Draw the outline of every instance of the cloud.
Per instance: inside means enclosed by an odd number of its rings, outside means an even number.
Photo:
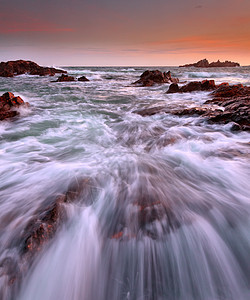
[[[38,18],[25,14],[12,14],[12,15],[11,19],[8,14],[0,13],[0,34],[11,34],[29,32],[40,32],[53,33],[66,32],[70,32],[75,31],[71,28],[69,28],[53,23],[49,22],[46,20],[42,20]]]

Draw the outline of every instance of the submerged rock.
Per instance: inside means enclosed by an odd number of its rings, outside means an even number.
[[[207,59],[203,59],[195,63],[182,65],[178,67],[194,67],[201,68],[218,67],[235,67],[240,66],[240,64],[236,62],[227,61],[223,62],[221,62],[218,60],[217,62],[213,62],[209,63]]]
[[[5,92],[0,98],[0,121],[4,120],[5,119],[14,117],[18,115],[19,115],[19,113],[16,109],[21,106],[29,106],[29,103],[23,101],[21,97],[17,96],[16,98],[13,93],[9,92]]]
[[[12,77],[23,74],[35,75],[44,76],[46,75],[53,76],[57,73],[67,73],[66,71],[54,68],[40,66],[34,62],[30,61],[20,60],[16,61],[1,62],[0,65],[0,76],[3,77]]]
[[[69,76],[69,75],[62,74],[55,82],[70,82],[75,81],[75,78],[73,76]]]
[[[171,83],[175,83],[179,82],[178,78],[172,78],[170,71],[166,72],[162,72],[158,70],[152,70],[154,71],[146,70],[140,77],[140,79],[133,83],[134,85],[145,86],[151,86],[155,84]]]
[[[29,253],[34,253],[42,248],[55,234],[62,222],[67,220],[67,215],[65,210],[65,206],[67,203],[78,202],[86,206],[93,204],[93,197],[95,190],[95,184],[93,180],[89,178],[78,178],[73,181],[65,193],[58,196],[54,198],[46,200],[52,203],[46,207],[40,209],[35,218],[29,222],[25,229],[21,238],[23,244],[22,249],[22,254]]]

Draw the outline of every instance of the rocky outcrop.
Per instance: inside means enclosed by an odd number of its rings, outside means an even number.
[[[185,91],[215,89],[210,93],[213,99],[206,101],[206,104],[215,104],[224,108],[222,109],[215,109],[211,106],[184,108],[178,110],[160,106],[156,107],[150,107],[133,112],[143,116],[148,116],[160,113],[170,113],[179,116],[204,116],[209,123],[221,123],[223,124],[232,123],[232,130],[243,130],[250,131],[250,87],[246,87],[241,84],[231,86],[227,83],[223,83],[215,87],[214,81],[206,81],[202,82],[196,82],[190,83],[185,86],[185,90],[181,90],[177,85],[171,85],[170,88],[174,93],[179,88],[178,92],[183,92]],[[203,82],[203,88],[201,88]]]
[[[207,59],[203,59],[195,63],[182,65],[178,67],[194,67],[201,68],[218,67],[236,67],[240,66],[240,64],[236,62],[227,61],[223,62],[221,62],[218,60],[217,62],[213,62],[209,63]]]
[[[82,77],[78,78],[78,81],[84,81],[82,82],[86,81],[89,81],[89,79],[88,79],[84,76],[80,76]]]
[[[162,72],[158,70],[152,70],[154,71],[146,70],[140,77],[140,79],[133,83],[134,85],[143,86],[153,86],[154,84],[173,83],[177,83],[179,82],[178,78],[172,78],[170,71],[166,72]]]
[[[70,82],[75,81],[75,78],[73,76],[69,76],[69,75],[62,74],[55,82]]]
[[[177,86],[179,85],[175,83],[171,84],[167,92],[168,94],[173,93],[182,93],[198,91],[208,91],[216,89],[216,86],[214,80],[204,80],[202,81],[194,81],[187,84],[181,87]]]
[[[229,85],[224,84],[219,86],[217,90],[212,93],[213,99],[206,102],[206,104],[216,104],[223,107],[225,110],[216,110],[211,113],[207,113],[203,116],[206,116],[210,122],[214,122],[225,123],[234,122],[232,129],[235,130],[245,130],[250,131],[250,87],[246,87],[241,84],[229,86]]]
[[[29,106],[29,103],[25,103],[20,96],[15,97],[13,93],[9,92],[5,92],[0,98],[0,121],[17,116],[19,113],[16,109],[20,106]]]
[[[250,88],[246,87],[241,84],[229,86],[230,85],[227,83],[220,84],[217,89],[211,93],[213,99],[208,101],[204,104],[215,104],[219,106],[223,107],[223,109],[214,109],[207,107],[200,107],[188,108],[176,111],[171,111],[172,114],[181,116],[188,115],[201,115],[206,118],[208,122],[213,123],[222,123],[226,124],[232,122],[232,130],[243,130],[250,131]]]
[[[57,73],[67,73],[66,71],[53,68],[45,67],[40,66],[34,62],[30,61],[20,60],[16,60],[18,61],[14,61],[2,62],[0,64],[0,76],[3,77],[12,77],[23,74],[35,75],[44,76],[46,75],[53,76]]]

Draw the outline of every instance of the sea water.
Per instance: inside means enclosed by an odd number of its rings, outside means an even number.
[[[136,299],[151,300],[155,299],[180,300],[245,300],[250,298],[250,278],[249,161],[249,132],[231,132],[231,124],[209,124],[201,117],[179,117],[164,113],[143,117],[133,112],[146,107],[163,106],[169,110],[203,105],[212,96],[207,92],[197,92],[182,94],[166,94],[169,84],[146,87],[131,86],[147,68],[131,67],[87,67],[67,67],[68,74],[77,77],[84,75],[91,81],[57,83],[53,82],[57,77],[44,77],[23,75],[12,78],[0,78],[0,95],[9,90],[29,102],[30,108],[20,108],[20,117],[0,124],[0,298],[4,300],[99,300]],[[35,254],[35,259],[23,269],[20,253],[20,238],[28,223],[42,210],[48,206],[48,200],[66,192],[72,181],[81,178],[93,178],[95,194],[89,202],[79,200],[65,205],[68,217],[45,247]],[[171,71],[172,76],[180,78],[181,84],[195,80],[214,79],[216,83],[244,84],[250,86],[250,67],[201,69],[165,67],[161,71]],[[13,273],[18,274],[18,284],[9,281],[8,273],[11,268]]]

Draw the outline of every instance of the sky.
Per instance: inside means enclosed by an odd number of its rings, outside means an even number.
[[[0,61],[23,59],[32,60],[42,65],[71,66],[172,66],[195,62],[206,57],[209,61],[226,60],[236,61],[243,65],[250,65],[250,0],[0,0]]]

